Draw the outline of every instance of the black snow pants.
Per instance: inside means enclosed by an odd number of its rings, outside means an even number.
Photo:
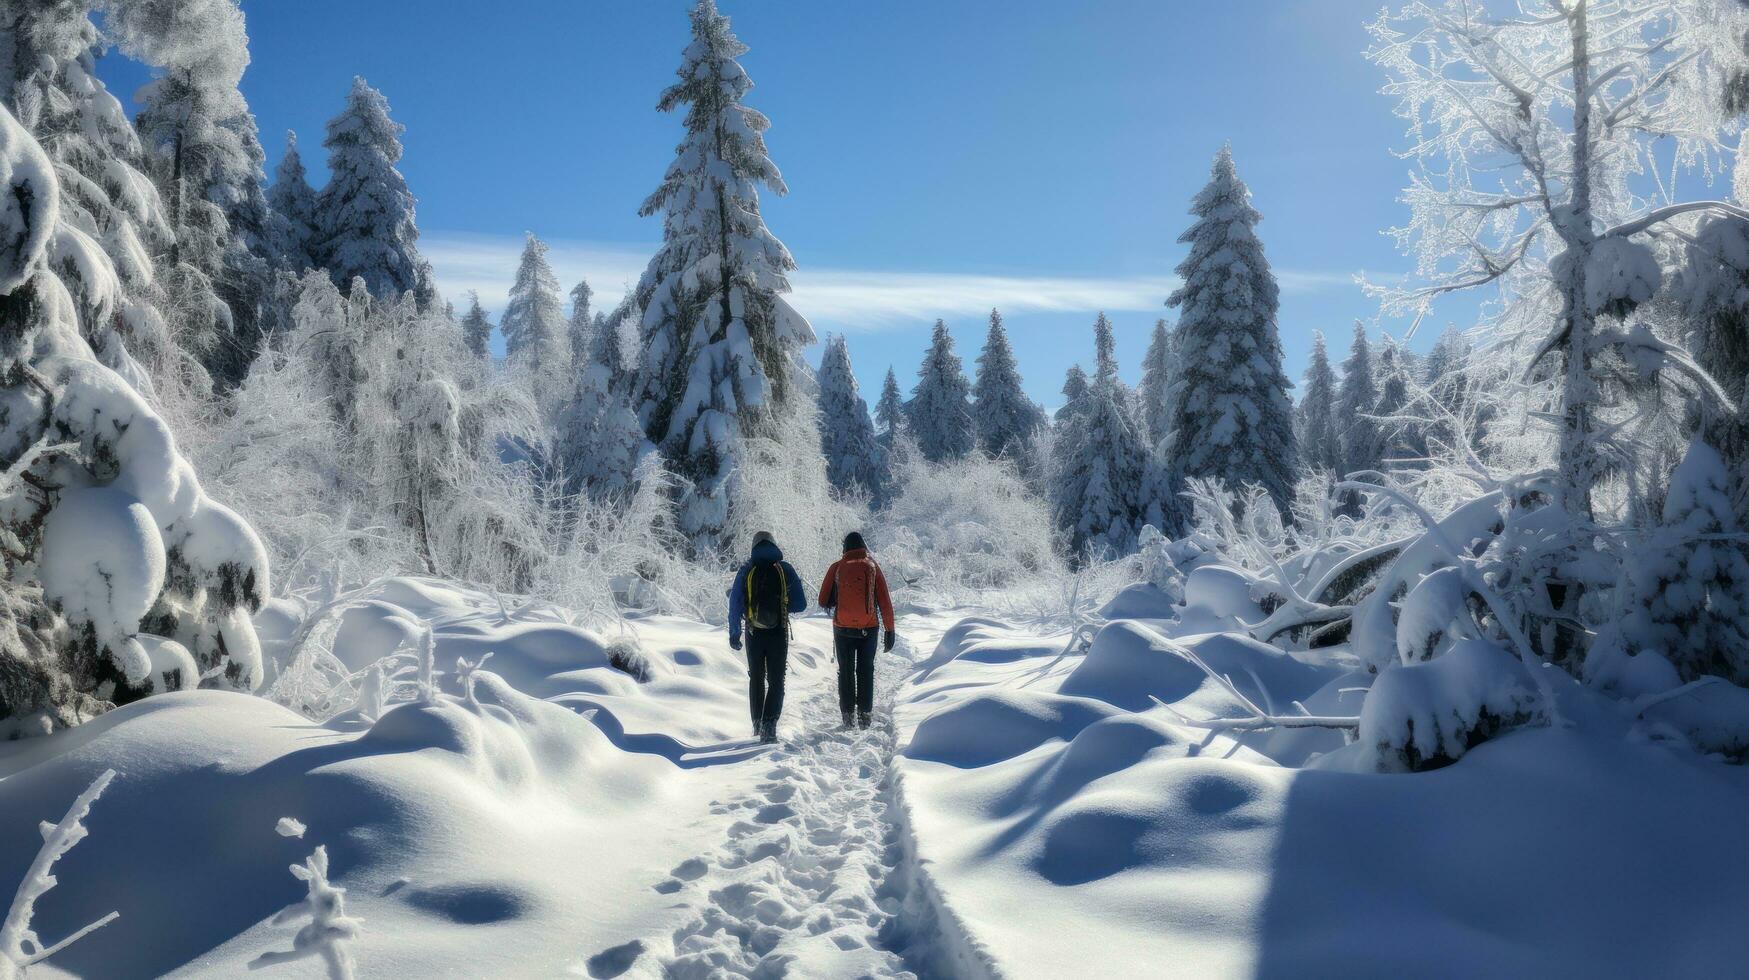
[[[854,711],[864,716],[871,715],[873,703],[875,662],[878,633],[876,629],[856,629],[839,627],[834,629],[834,637],[837,666],[839,705],[842,714],[847,715]]]
[[[751,629],[747,631],[746,648],[749,676],[749,697],[751,717],[756,726],[775,726],[780,717],[784,702],[788,639],[787,630],[778,628],[769,630]]]

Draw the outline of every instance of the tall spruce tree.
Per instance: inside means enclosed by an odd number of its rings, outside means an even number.
[[[1343,374],[1336,401],[1336,411],[1342,446],[1342,471],[1344,475],[1360,471],[1377,469],[1381,463],[1382,439],[1378,425],[1373,415],[1379,397],[1373,353],[1364,326],[1357,320],[1349,356],[1343,363]]]
[[[279,238],[276,249],[279,264],[287,271],[299,275],[316,264],[312,251],[317,242],[319,213],[316,190],[308,183],[307,172],[298,149],[296,132],[287,130],[284,154],[275,170],[274,180],[267,190],[267,200],[276,217]]]
[[[461,326],[464,345],[467,351],[482,362],[488,361],[490,357],[489,343],[493,326],[479,300],[477,292],[469,290],[469,309],[462,319]]]
[[[571,309],[567,323],[567,347],[575,364],[580,365],[586,362],[594,341],[595,322],[591,304],[593,291],[586,281],[581,280],[570,290]]]
[[[894,371],[890,366],[883,382],[882,390],[875,409],[875,420],[879,429],[878,438],[883,448],[890,454],[899,439],[905,435],[908,429],[904,400]]]
[[[1321,331],[1314,331],[1312,351],[1305,381],[1305,388],[1299,408],[1300,424],[1300,443],[1304,465],[1330,473],[1336,472],[1341,466],[1342,450],[1336,423],[1335,402],[1337,381],[1329,360],[1325,339]]]
[[[1212,164],[1210,181],[1194,200],[1190,211],[1197,219],[1178,240],[1191,245],[1190,255],[1176,268],[1184,284],[1169,297],[1167,305],[1180,308],[1181,396],[1173,400],[1173,487],[1178,488],[1190,477],[1215,477],[1231,485],[1256,484],[1267,490],[1284,519],[1289,514],[1297,457],[1292,412],[1277,326],[1278,288],[1253,227],[1262,217],[1251,207],[1249,191],[1237,175],[1229,147],[1224,145]]]
[[[753,84],[736,59],[748,50],[710,0],[701,0],[691,11],[692,40],[684,51],[677,82],[663,92],[657,109],[666,112],[685,105],[685,135],[660,186],[642,203],[641,215],[664,215],[664,240],[635,289],[642,318],[643,359],[636,405],[646,432],[685,487],[679,510],[679,528],[697,548],[720,549],[731,520],[732,482],[744,455],[746,437],[776,433],[778,414],[789,409],[803,348],[815,340],[811,325],[784,299],[794,258],[764,224],[757,195],[760,184],[780,195],[788,191],[765,146],[766,117],[741,103]]]
[[[1372,413],[1380,420],[1381,460],[1396,463],[1416,459],[1424,455],[1424,444],[1421,439],[1422,430],[1418,421],[1409,419],[1409,376],[1405,352],[1400,349],[1393,338],[1387,336],[1378,360],[1379,394]]]
[[[1064,403],[1056,412],[1054,418],[1060,424],[1069,422],[1085,409],[1090,389],[1087,377],[1083,369],[1078,365],[1072,365],[1066,370],[1064,384],[1060,390],[1064,398]]]
[[[512,367],[525,372],[537,403],[549,409],[569,390],[565,378],[569,370],[568,327],[564,317],[558,282],[547,261],[548,245],[529,232],[500,325],[505,340],[507,360]]]
[[[919,452],[928,462],[937,463],[961,459],[971,452],[976,442],[976,429],[969,400],[971,389],[944,321],[938,320],[933,328],[931,344],[919,369],[919,379],[907,408],[911,431],[917,441]]]
[[[866,403],[860,394],[844,336],[828,337],[818,375],[821,445],[826,461],[828,479],[833,489],[839,493],[860,492],[878,504],[884,492],[884,453],[877,439]]]
[[[361,77],[354,78],[345,109],[328,123],[324,145],[329,151],[330,179],[318,197],[320,238],[313,250],[318,265],[326,269],[337,285],[348,289],[353,278],[362,278],[372,295],[383,301],[398,299],[404,292],[413,292],[422,309],[435,305],[437,298],[431,268],[418,251],[415,200],[402,174],[394,167],[404,152],[399,138],[405,127],[390,118],[388,100]]]
[[[1132,552],[1146,511],[1142,497],[1150,451],[1134,414],[1129,407],[1129,393],[1117,375],[1114,330],[1103,312],[1095,322],[1096,373],[1059,437],[1059,460],[1052,483],[1052,502],[1056,519],[1075,555],[1110,556]]]
[[[993,309],[990,315],[989,329],[985,345],[976,362],[978,368],[973,388],[972,411],[979,449],[993,457],[1007,457],[1024,462],[1029,453],[1037,430],[1045,422],[1043,410],[1025,395],[1014,355],[999,312]]]
[[[1179,351],[1176,331],[1168,329],[1165,318],[1157,319],[1144,360],[1140,393],[1147,438],[1152,446],[1159,447],[1165,442],[1169,433],[1170,406],[1169,393],[1176,379]]]

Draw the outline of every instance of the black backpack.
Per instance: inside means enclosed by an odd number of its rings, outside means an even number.
[[[781,629],[787,627],[788,607],[787,581],[779,562],[755,563],[750,567],[744,584],[748,625],[757,630]]]

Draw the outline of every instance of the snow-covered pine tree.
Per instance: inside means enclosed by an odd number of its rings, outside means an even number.
[[[585,280],[580,280],[570,291],[571,310],[567,322],[567,348],[574,363],[579,366],[585,363],[594,344],[595,314],[591,309],[592,289]]]
[[[1128,408],[1129,394],[1117,375],[1114,332],[1108,318],[1101,312],[1094,326],[1097,368],[1091,383],[1058,437],[1059,462],[1054,468],[1052,500],[1056,519],[1074,556],[1124,555],[1132,551],[1146,511],[1142,498],[1149,457],[1148,447],[1133,412]]]
[[[149,392],[153,385],[143,364],[161,367],[170,353],[170,341],[161,308],[165,300],[149,260],[150,248],[168,236],[156,188],[144,174],[140,142],[122,107],[95,74],[95,56],[100,40],[86,3],[6,0],[0,3],[0,34],[9,49],[0,70],[0,99],[27,131],[53,135],[43,146],[55,166],[61,187],[60,212],[65,228],[99,243],[120,286],[119,299],[109,305],[114,284],[81,275],[82,270],[67,267],[65,283],[76,301],[78,326],[101,362],[122,374],[136,388]],[[50,245],[57,258],[64,249],[73,257],[71,240]]]
[[[493,326],[480,302],[476,291],[469,290],[469,307],[461,322],[461,329],[464,346],[470,354],[482,362],[488,362],[490,358],[490,338]]]
[[[1375,378],[1374,359],[1364,325],[1356,320],[1350,354],[1343,364],[1343,375],[1337,392],[1335,413],[1341,447],[1338,476],[1379,469],[1382,462],[1383,442],[1379,426],[1373,416],[1379,394]]]
[[[845,338],[841,335],[828,336],[818,375],[821,444],[826,460],[827,478],[834,491],[841,493],[862,493],[877,504],[884,492],[885,455],[877,439],[866,403],[862,397],[852,367]]]
[[[134,122],[144,144],[148,167],[164,202],[171,235],[162,253],[167,274],[199,289],[210,288],[225,309],[204,360],[213,378],[228,389],[240,381],[255,355],[277,284],[276,227],[265,195],[264,154],[254,118],[238,86],[250,59],[244,15],[235,0],[189,0],[181,3],[117,3],[106,9],[106,27],[125,52],[164,71],[136,96],[143,105]],[[204,305],[209,301],[196,291],[183,302]],[[198,270],[199,277],[188,276],[183,265]],[[204,320],[208,314],[197,309],[193,315]]]
[[[318,196],[319,239],[312,250],[318,266],[326,269],[338,287],[347,288],[355,277],[363,279],[374,298],[392,302],[411,290],[423,309],[435,305],[437,297],[431,269],[418,251],[414,199],[402,174],[394,167],[404,152],[399,138],[405,127],[390,118],[388,100],[361,77],[354,78],[345,109],[327,124],[330,179]]]
[[[1176,379],[1179,351],[1176,331],[1168,329],[1165,318],[1159,318],[1156,322],[1143,363],[1143,373],[1140,391],[1147,438],[1152,446],[1161,447],[1167,439],[1170,413],[1169,393]]]
[[[282,268],[299,276],[306,270],[317,265],[312,254],[317,242],[319,210],[316,192],[308,182],[307,173],[297,146],[297,133],[287,130],[284,154],[275,171],[274,180],[267,191],[267,200],[276,217],[279,236],[277,247],[278,262]]]
[[[564,317],[558,282],[547,261],[548,245],[529,232],[500,325],[505,340],[507,360],[511,368],[524,372],[538,404],[550,408],[568,390],[565,380],[569,372],[568,328]]]
[[[877,402],[874,415],[878,430],[878,439],[883,449],[890,454],[897,443],[908,432],[908,425],[903,397],[894,369],[890,366],[883,382],[881,395]]]
[[[1737,498],[1749,509],[1749,496],[1740,489],[1749,486],[1749,394],[1749,219],[1732,216],[1711,218],[1702,223],[1692,239],[1678,285],[1689,330],[1688,345],[1698,363],[1711,375],[1737,410],[1735,414],[1718,411],[1704,412],[1700,421],[1708,441],[1724,458]],[[1740,159],[1735,169],[1741,183],[1749,165]]]
[[[1645,545],[1634,549],[1635,560],[1629,564],[1631,580],[1625,635],[1643,650],[1654,650],[1667,658],[1685,681],[1704,675],[1720,676],[1741,684],[1749,680],[1749,561],[1730,494],[1730,482],[1722,457],[1701,439],[1695,439],[1671,478],[1661,522]]]
[[[1285,520],[1291,504],[1297,458],[1288,380],[1281,366],[1282,354],[1277,325],[1278,289],[1253,228],[1262,216],[1251,207],[1249,191],[1237,175],[1229,146],[1223,146],[1213,161],[1210,181],[1194,199],[1190,212],[1198,218],[1178,240],[1191,245],[1190,255],[1176,268],[1184,284],[1169,297],[1167,305],[1181,309],[1179,325],[1181,396],[1174,399],[1172,481],[1175,490],[1191,477],[1219,478],[1231,485],[1256,484],[1267,490]]]
[[[1314,330],[1312,350],[1299,410],[1300,420],[1300,441],[1303,464],[1333,474],[1341,468],[1342,449],[1337,427],[1335,401],[1337,382],[1329,361],[1324,335]]]
[[[748,437],[776,433],[775,416],[787,408],[801,367],[800,351],[815,340],[811,326],[784,298],[795,261],[765,225],[758,205],[760,184],[780,195],[788,191],[765,146],[766,117],[741,103],[753,84],[736,59],[748,50],[710,0],[701,0],[690,12],[692,39],[684,51],[677,82],[661,93],[659,112],[686,106],[686,133],[660,186],[642,203],[641,215],[664,214],[664,241],[635,288],[636,306],[642,310],[642,365],[634,401],[648,437],[684,485],[677,524],[694,546],[717,551],[731,522],[732,486]]]
[[[1072,365],[1066,370],[1064,384],[1060,389],[1065,401],[1055,414],[1054,419],[1059,424],[1067,423],[1079,414],[1086,406],[1090,388],[1086,374],[1080,365]]]
[[[976,429],[969,400],[972,387],[963,372],[961,360],[954,350],[953,340],[943,320],[938,320],[933,328],[932,341],[918,372],[919,379],[907,408],[909,426],[924,459],[934,464],[962,458],[973,450],[976,439]]]
[[[56,165],[10,113],[0,109],[0,227],[9,246],[0,257],[0,321],[9,340],[0,356],[7,411],[0,432],[5,563],[0,579],[0,730],[12,737],[80,723],[107,704],[204,684],[248,690],[261,680],[260,652],[251,617],[269,591],[266,557],[253,531],[235,513],[207,496],[162,419],[128,382],[98,362],[78,332],[75,301],[59,274],[77,268],[99,313],[113,314],[120,284],[96,241],[63,224],[68,215],[83,221],[76,207],[61,213]]]
[[[1379,395],[1371,413],[1377,418],[1381,436],[1381,461],[1400,468],[1404,461],[1417,459],[1424,454],[1419,422],[1407,419],[1409,400],[1408,383],[1409,379],[1402,352],[1393,338],[1386,336],[1378,361]]]
[[[571,493],[581,493],[599,501],[625,501],[636,491],[639,468],[650,448],[629,397],[624,374],[620,338],[623,331],[634,330],[641,319],[633,306],[623,303],[610,318],[594,326],[589,347],[574,358],[575,386],[558,419],[557,455]]]
[[[979,449],[993,457],[1009,457],[1025,465],[1037,430],[1045,421],[1043,410],[1024,393],[1015,358],[999,312],[992,309],[986,342],[976,362],[977,370],[972,393],[972,411]]]

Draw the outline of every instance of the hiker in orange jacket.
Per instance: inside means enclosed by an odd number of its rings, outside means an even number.
[[[842,557],[828,569],[820,590],[820,606],[832,612],[840,710],[844,727],[855,725],[868,729],[872,717],[875,644],[879,629],[884,622],[883,650],[891,651],[896,639],[894,613],[884,573],[869,555],[861,534],[851,531],[844,540]]]

